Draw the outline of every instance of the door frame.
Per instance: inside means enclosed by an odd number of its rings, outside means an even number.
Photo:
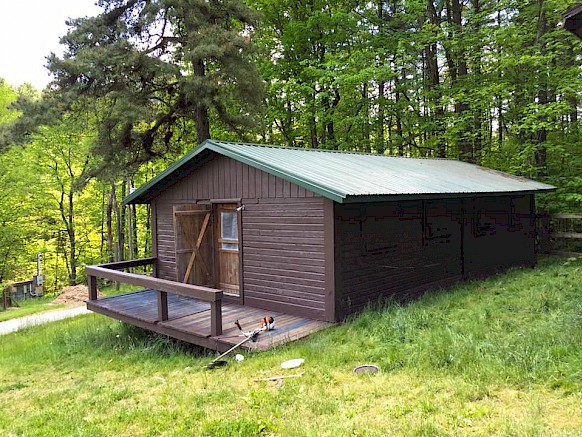
[[[220,288],[218,283],[220,274],[219,255],[219,248],[216,244],[216,236],[220,235],[220,229],[218,229],[219,219],[219,215],[217,212],[218,204],[231,204],[236,207],[238,226],[238,242],[239,246],[238,257],[239,264],[238,268],[239,284],[239,297],[235,296],[224,294],[222,300],[243,305],[244,301],[243,270],[243,262],[242,215],[243,208],[240,208],[242,205],[240,197],[235,199],[212,199],[210,200],[212,215],[212,221],[214,240],[214,254],[215,276],[215,287]]]

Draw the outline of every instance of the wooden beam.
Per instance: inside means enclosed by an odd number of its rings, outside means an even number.
[[[550,218],[555,219],[582,219],[582,214],[551,214]]]
[[[163,323],[153,323],[141,320],[127,315],[121,314],[103,307],[98,302],[87,302],[87,308],[92,311],[144,329],[153,331],[162,335],[166,335],[186,342],[222,352],[227,350],[232,346],[228,343],[222,342],[210,337],[203,337],[193,332],[184,332],[170,327]]]
[[[156,262],[156,258],[150,257],[152,258],[145,258],[126,261],[122,261],[110,263],[102,264],[97,266],[115,270],[121,270],[127,268],[143,266],[150,265],[154,264]]]
[[[210,314],[211,328],[211,336],[215,337],[222,334],[222,314],[221,301],[211,302],[210,306],[211,316]]]
[[[90,275],[87,276],[87,277],[89,293],[89,300],[97,300],[97,277]]]
[[[582,253],[573,252],[561,251],[551,250],[550,249],[549,254],[554,255],[556,255],[565,257],[578,258],[582,258]]]
[[[552,232],[549,236],[555,238],[572,239],[582,239],[582,233],[570,232]]]
[[[168,320],[168,303],[167,292],[158,290],[157,292],[158,312],[158,320],[160,321],[164,321]]]
[[[178,216],[179,216],[200,215],[205,214],[208,212],[205,210],[181,210],[179,211],[175,211],[174,214]]]
[[[169,292],[184,296],[197,298],[209,302],[221,301],[223,294],[222,290],[182,283],[136,274],[118,271],[98,266],[86,266],[86,272],[87,276],[94,276],[110,280],[144,287],[156,290]]]

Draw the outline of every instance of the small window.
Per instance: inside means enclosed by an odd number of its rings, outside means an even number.
[[[238,217],[236,212],[232,211],[221,211],[221,248],[224,250],[229,250],[238,251]]]

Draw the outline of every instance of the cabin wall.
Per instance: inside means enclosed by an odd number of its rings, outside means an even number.
[[[335,279],[336,295],[336,319],[341,320],[350,314],[360,310],[368,304],[382,298],[394,297],[403,300],[421,289],[462,279],[461,240],[461,201],[455,200],[423,202],[413,201],[335,205],[335,215],[336,275]]]
[[[242,277],[244,304],[319,319],[325,319],[324,213],[324,199],[315,193],[244,164],[223,156],[217,156],[167,189],[152,201],[155,219],[157,268],[157,277],[177,281],[176,272],[175,243],[173,217],[173,205],[192,203],[205,203],[219,199],[235,199],[246,208],[241,212],[242,246]]]
[[[535,217],[533,211],[533,195],[483,197],[465,200],[464,243],[465,275],[472,277],[486,276],[512,266],[532,266],[536,264],[535,251]]]
[[[452,199],[335,205],[335,259],[336,319],[340,320],[378,299],[392,297],[401,300],[429,288],[447,285],[466,277],[485,276],[512,266],[535,264],[533,199],[531,195]]]

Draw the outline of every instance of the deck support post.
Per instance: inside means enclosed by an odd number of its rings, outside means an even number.
[[[218,336],[222,334],[222,309],[221,300],[217,300],[210,303],[211,317],[211,336]]]
[[[97,277],[90,275],[87,276],[87,277],[89,293],[89,300],[97,300]]]
[[[158,320],[160,321],[164,321],[168,320],[168,305],[167,292],[158,290],[157,292],[158,310]]]

